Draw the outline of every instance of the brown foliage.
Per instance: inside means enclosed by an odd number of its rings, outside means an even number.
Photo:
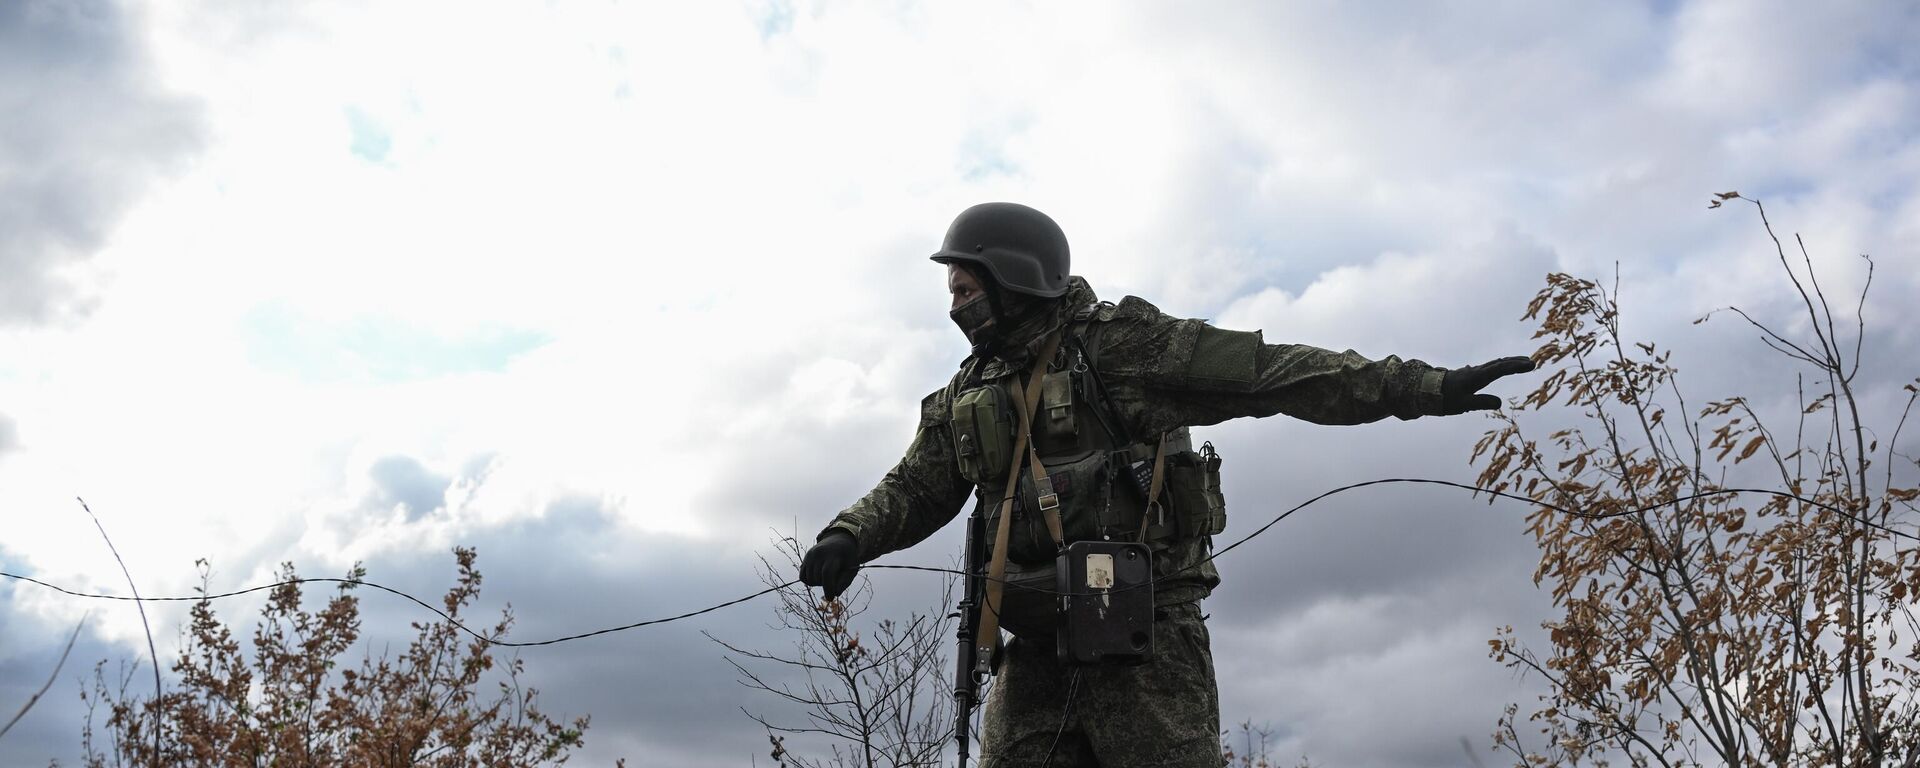
[[[413,622],[417,636],[399,657],[367,655],[356,667],[344,668],[339,661],[361,635],[358,603],[351,590],[366,573],[357,564],[320,611],[307,612],[293,566],[284,563],[251,640],[251,658],[205,600],[194,605],[183,649],[171,667],[179,682],[154,700],[128,695],[125,674],[115,690],[98,671],[91,706],[107,704],[109,743],[102,752],[94,745],[91,712],[83,736],[86,766],[436,766],[441,767],[559,765],[581,744],[588,717],[562,724],[536,707],[537,691],[519,684],[523,666],[518,657],[497,666],[490,643],[504,638],[513,620],[506,610],[481,641],[462,634],[450,621]],[[481,579],[472,548],[455,548],[459,579],[443,598],[444,611],[456,621],[478,595]],[[490,671],[502,677],[497,695],[482,699],[478,690]],[[206,594],[206,563],[202,560],[202,594]]]
[[[1783,436],[1742,396],[1726,397],[1689,414],[1669,355],[1651,344],[1622,342],[1616,298],[1594,282],[1556,273],[1526,308],[1545,340],[1533,358],[1548,374],[1514,411],[1575,408],[1581,422],[1536,441],[1508,413],[1474,448],[1480,484],[1589,514],[1616,514],[1721,488],[1742,462],[1761,464],[1780,490],[1846,511],[1845,515],[1791,498],[1713,495],[1599,520],[1539,507],[1526,518],[1542,554],[1534,580],[1549,587],[1561,615],[1545,624],[1551,646],[1544,656],[1519,645],[1509,627],[1490,641],[1492,658],[1545,677],[1552,690],[1532,717],[1548,742],[1537,750],[1524,747],[1516,723],[1519,707],[1509,707],[1493,739],[1521,765],[1576,765],[1622,755],[1633,765],[1771,765],[1886,764],[1920,751],[1920,642],[1920,632],[1909,602],[1920,590],[1920,549],[1885,528],[1911,519],[1915,489],[1896,486],[1894,450],[1905,410],[1882,459],[1874,458],[1854,386],[1861,349],[1843,346],[1803,245],[1806,275],[1798,274],[1775,238],[1776,250],[1805,306],[1814,340],[1795,341],[1731,309],[1760,331],[1769,347],[1812,369],[1817,392],[1809,400],[1802,375],[1796,430]],[[1867,471],[1882,460],[1880,477]]]

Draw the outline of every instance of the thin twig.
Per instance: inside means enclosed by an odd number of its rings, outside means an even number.
[[[89,611],[76,625],[54,669],[45,684],[29,698],[23,707],[4,726],[0,726],[0,737],[2,737],[29,711],[54,683],[90,613]]]
[[[1867,262],[1867,273],[1856,308],[1857,327],[1856,334],[1856,349],[1852,367],[1845,378],[1850,381],[1858,372],[1860,364],[1864,340],[1864,304],[1872,282],[1875,264],[1869,254],[1860,254]]]
[[[136,602],[149,648],[150,657],[153,667],[155,689],[154,702],[154,756],[158,761],[162,752],[161,744],[162,714],[160,701],[163,694],[160,670],[149,621],[135,583],[124,561],[113,544],[102,523],[82,498],[76,496],[77,500],[93,521],[120,567]]]

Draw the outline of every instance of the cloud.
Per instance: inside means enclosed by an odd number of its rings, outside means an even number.
[[[517,618],[509,640],[532,641],[674,615],[762,590],[752,570],[752,550],[673,536],[638,535],[586,501],[560,502],[538,520],[473,531],[459,539],[479,552],[477,566],[485,578],[479,600],[462,615],[471,627],[489,627],[509,606]],[[765,737],[737,711],[740,704],[771,708],[777,703],[742,697],[719,647],[700,634],[701,629],[746,645],[777,649],[787,641],[766,631],[770,597],[691,620],[585,639],[556,646],[497,650],[497,658],[525,661],[524,685],[541,690],[541,707],[555,717],[595,716],[581,760],[600,763],[670,754],[748,754],[759,751]],[[110,677],[120,664],[145,658],[145,643],[102,637],[97,616],[84,633],[53,690],[4,742],[10,761],[75,760],[84,708],[71,686],[88,683],[91,665],[104,659]],[[42,587],[0,581],[0,613],[8,642],[0,645],[0,704],[11,714],[46,678],[72,623],[28,610],[17,596],[39,596]],[[369,580],[404,591],[433,605],[454,581],[453,558],[447,549],[427,546],[376,553],[365,561]],[[378,590],[359,589],[363,637],[342,659],[348,665],[365,655],[398,654],[414,636],[408,623],[436,619],[411,602]],[[215,591],[251,586],[271,580],[274,562],[233,558],[213,561]],[[249,632],[261,603],[257,595],[219,601],[215,614],[239,636]],[[185,612],[167,604],[150,605],[163,666],[178,649],[174,628]],[[337,553],[281,554],[294,561],[301,576],[339,576],[350,564]],[[311,611],[334,591],[331,585],[306,586],[306,604]],[[19,560],[0,549],[0,569],[20,572]],[[36,600],[34,604],[79,607],[72,599]],[[478,690],[483,697],[495,690],[491,677]],[[131,693],[147,696],[137,682]],[[180,685],[169,673],[166,686]]]
[[[126,671],[133,660],[122,645],[103,640],[88,627],[83,628],[65,661],[54,674],[62,652],[77,623],[56,624],[0,609],[0,620],[7,624],[11,642],[0,656],[0,706],[10,719],[52,677],[53,683],[5,737],[6,754],[37,763],[55,759],[78,762],[80,736],[87,712],[76,694],[83,690],[92,693],[94,664],[108,659],[102,670],[109,680]],[[137,671],[147,676],[145,690],[151,695],[151,669],[143,658]],[[103,725],[104,712],[96,714],[95,726]],[[141,681],[136,677],[132,687],[138,689]]]
[[[54,603],[71,601],[47,599],[52,593],[43,587],[0,577],[0,626],[6,629],[0,640],[0,708],[10,720],[51,677],[52,684],[20,721],[13,726],[2,743],[9,763],[19,763],[78,758],[79,735],[87,712],[76,694],[80,690],[91,691],[95,663],[116,658],[130,664],[136,657],[128,645],[102,636],[98,626],[107,608],[62,610]],[[47,579],[56,578],[31,567],[27,558],[0,543],[0,571]],[[82,621],[86,622],[62,666],[60,659],[69,637]],[[109,661],[102,671],[110,677],[124,670],[121,665]],[[139,657],[141,671],[150,670],[142,648]]]
[[[375,461],[368,469],[373,489],[365,504],[369,512],[397,512],[408,522],[416,521],[425,515],[444,508],[446,492],[454,482],[451,478],[434,474],[418,461],[407,456],[390,456]]]
[[[509,640],[535,641],[681,613],[737,598],[763,588],[753,573],[754,549],[707,539],[639,532],[622,525],[603,502],[572,497],[556,501],[533,516],[507,524],[472,528],[454,539],[477,550],[485,580],[480,600],[466,615],[489,624],[509,605],[517,619]],[[636,760],[664,754],[743,754],[758,750],[765,737],[737,711],[740,704],[761,705],[740,693],[718,647],[699,634],[702,629],[745,644],[775,647],[786,641],[767,632],[771,597],[692,619],[544,647],[500,650],[500,657],[520,657],[528,669],[522,683],[539,689],[544,708],[551,715],[594,716],[580,761],[609,764],[616,756]],[[430,544],[375,553],[365,559],[370,579],[403,589],[428,601],[452,583],[452,558]],[[417,606],[370,592],[362,595],[367,648],[404,647],[407,622],[423,619]],[[310,574],[343,567],[323,553],[312,553],[302,571]]]
[[[206,130],[192,101],[165,91],[155,79],[137,14],[121,3],[96,0],[74,3],[28,0],[0,6],[0,67],[11,74],[0,85],[0,109],[10,116],[0,131],[0,277],[0,324],[38,323],[86,313],[97,297],[81,266],[110,240],[115,226],[157,176],[176,168],[202,144]]]
[[[80,313],[91,295],[82,271],[123,220],[144,222],[84,334],[0,338],[0,398],[32,442],[4,454],[4,509],[60,509],[82,487],[121,539],[137,575],[183,585],[191,557],[213,556],[230,585],[265,577],[283,559],[318,575],[365,559],[376,578],[429,597],[449,583],[448,546],[479,545],[487,611],[512,602],[525,640],[678,612],[753,592],[752,566],[770,528],[805,538],[874,484],[908,443],[920,396],[944,382],[964,350],[944,313],[940,268],[925,261],[953,213],[987,198],[1033,203],[1067,227],[1077,267],[1108,300],[1137,293],[1170,312],[1297,343],[1458,365],[1531,350],[1533,327],[1517,318],[1549,269],[1619,282],[1626,335],[1674,348],[1692,402],[1791,381],[1738,321],[1688,322],[1729,303],[1799,333],[1797,301],[1750,211],[1699,211],[1708,193],[1733,187],[1767,199],[1780,231],[1803,231],[1830,295],[1851,296],[1878,258],[1867,345],[1884,357],[1858,381],[1874,413],[1897,412],[1920,307],[1919,202],[1915,11],[1872,6],[1707,1],[1561,9],[1233,4],[1088,15],[1064,6],[490,6],[462,15],[469,34],[418,53],[444,14],[374,3],[263,11],[224,3],[85,15],[20,3],[0,12],[0,72],[0,97],[34,118],[0,128],[0,154],[8,201],[80,200],[53,217],[0,201],[0,237],[0,323]],[[1442,489],[1376,487],[1328,498],[1221,560],[1225,583],[1209,604],[1226,719],[1274,723],[1285,751],[1336,764],[1458,764],[1458,737],[1482,740],[1505,701],[1531,702],[1533,687],[1483,657],[1493,626],[1530,631],[1551,609],[1529,581],[1536,556],[1516,506]],[[766,749],[737,707],[751,702],[695,627],[756,647],[780,647],[762,603],[522,655],[555,712],[595,714],[586,762],[645,755],[680,765],[736,765]],[[1474,416],[1334,428],[1272,418],[1203,429],[1225,456],[1230,541],[1332,485],[1389,475],[1464,479],[1466,450],[1491,423]],[[50,572],[79,576],[98,563],[94,533],[50,514],[7,529]],[[931,604],[939,579],[875,570],[876,615],[896,615]],[[401,642],[415,606],[367,594],[369,641]],[[952,526],[889,561],[944,565],[959,548]],[[12,592],[4,605],[35,615],[53,639],[72,607]],[[138,621],[103,616],[101,646],[127,657]],[[187,184],[141,197],[204,138]],[[1369,725],[1389,717],[1419,723],[1384,735]],[[59,76],[106,85],[56,91]]]

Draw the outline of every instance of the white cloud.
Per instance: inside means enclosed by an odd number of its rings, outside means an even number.
[[[98,300],[99,276],[88,261],[109,240],[124,213],[156,179],[176,168],[199,147],[205,130],[194,100],[169,92],[152,78],[139,11],[104,2],[58,3],[31,1],[0,8],[0,66],[15,74],[0,82],[0,108],[11,116],[0,132],[0,276],[0,326],[74,320],[85,315]]]
[[[483,540],[535,560],[565,546],[585,578],[627,586],[624,553],[655,536],[713,547],[744,576],[769,523],[809,534],[878,479],[906,444],[921,395],[942,383],[964,350],[944,314],[943,273],[925,260],[954,212],[985,199],[1034,203],[1065,225],[1082,274],[1108,299],[1138,293],[1169,311],[1296,342],[1458,365],[1532,349],[1518,314],[1550,268],[1608,277],[1619,261],[1630,336],[1666,342],[1706,395],[1761,371],[1739,327],[1684,322],[1734,302],[1786,323],[1795,309],[1748,211],[1700,211],[1710,193],[1732,188],[1767,198],[1781,231],[1801,230],[1833,293],[1857,290],[1865,251],[1879,263],[1868,326],[1888,356],[1911,340],[1920,269],[1915,100],[1920,23],[1909,9],[1713,3],[1565,8],[1209,6],[1201,9],[805,4],[391,6],[374,2],[274,11],[212,0],[154,9],[144,30],[160,85],[203,106],[207,144],[181,179],[125,207],[88,261],[108,277],[85,324],[0,334],[0,406],[16,425],[17,447],[0,455],[0,508],[9,551],[45,576],[112,590],[118,580],[71,497],[84,494],[103,516],[146,590],[182,592],[201,554],[250,576],[287,557],[327,572],[358,556],[385,563],[438,557],[451,542]],[[1374,698],[1425,689],[1434,709],[1455,693],[1489,706],[1526,695],[1481,687],[1497,666],[1472,667],[1490,626],[1538,619],[1524,583],[1471,614],[1395,620],[1425,582],[1504,584],[1521,580],[1530,555],[1511,510],[1407,491],[1333,501],[1229,559],[1213,622],[1223,667],[1243,665],[1248,633],[1279,633],[1290,660],[1268,687],[1222,675],[1229,720],[1275,716],[1305,724],[1285,747],[1383,765],[1457,762],[1457,735],[1484,736],[1473,709],[1351,754],[1314,732],[1345,733],[1379,714]],[[1209,432],[1227,454],[1237,534],[1267,507],[1379,471],[1456,478],[1479,421],[1439,420],[1338,430],[1293,423],[1228,424]],[[590,739],[592,759],[647,751],[730,765],[761,741],[746,728],[711,745],[641,719],[663,714],[606,700]],[[83,606],[16,590],[10,604],[55,627]],[[548,696],[590,697],[581,666],[554,655]],[[1325,626],[1377,640],[1352,654],[1311,640]],[[1876,409],[1910,373],[1895,359],[1875,372]],[[100,622],[111,642],[138,637],[137,618],[114,613]],[[691,659],[709,651],[684,634],[647,638]],[[902,599],[930,586],[890,573],[876,581]],[[1328,559],[1363,541],[1378,558]],[[692,674],[660,685],[725,685]],[[909,556],[945,561],[935,542]]]

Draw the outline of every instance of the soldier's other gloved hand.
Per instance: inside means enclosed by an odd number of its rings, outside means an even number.
[[[824,599],[833,600],[850,586],[858,570],[858,546],[855,537],[843,531],[836,530],[818,542],[805,553],[800,571],[800,579],[805,585],[822,587]]]
[[[1534,370],[1535,366],[1529,357],[1519,356],[1502,358],[1478,365],[1449,370],[1444,375],[1442,385],[1442,415],[1454,415],[1474,410],[1498,410],[1502,403],[1500,397],[1489,394],[1475,394],[1481,389],[1500,377]]]

